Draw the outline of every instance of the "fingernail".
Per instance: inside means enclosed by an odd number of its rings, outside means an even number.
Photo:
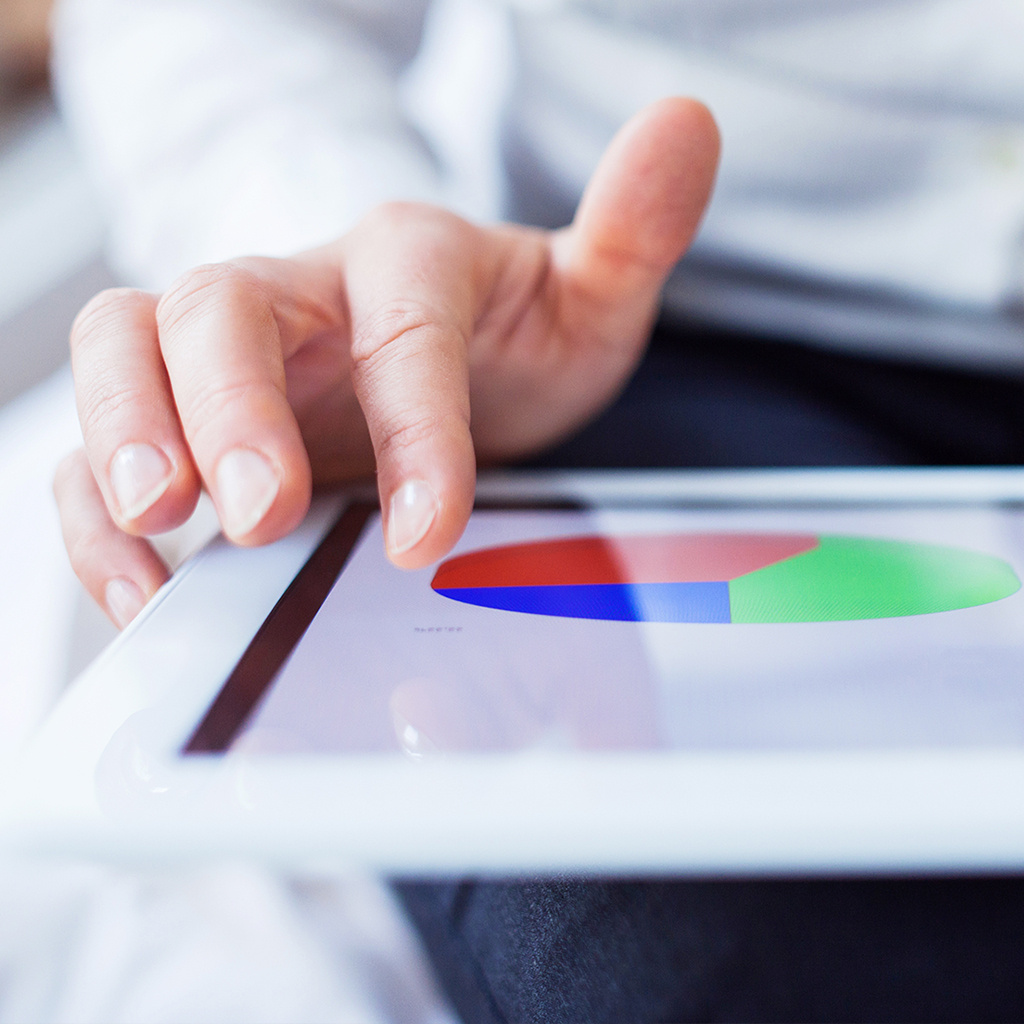
[[[280,479],[268,459],[260,453],[251,449],[239,448],[230,451],[221,458],[216,470],[217,500],[223,530],[231,537],[239,539],[248,534],[263,518],[275,500],[280,486]]]
[[[390,502],[388,526],[389,532],[389,547],[392,554],[400,554],[413,548],[426,535],[439,510],[439,501],[430,484],[422,480],[411,480],[404,483],[393,495]]]
[[[134,443],[122,447],[115,454],[110,466],[110,479],[118,504],[121,516],[126,520],[134,520],[151,507],[167,489],[174,477],[174,470],[169,458],[159,449],[147,443]]]
[[[127,578],[119,577],[111,580],[106,584],[104,597],[107,610],[119,629],[123,629],[134,619],[144,606],[146,602],[144,594],[136,584]]]

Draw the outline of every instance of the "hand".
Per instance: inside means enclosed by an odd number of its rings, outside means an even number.
[[[710,194],[718,155],[718,133],[707,109],[692,100],[662,99],[638,114],[614,138],[590,182],[571,226],[553,233],[516,226],[476,227],[441,208],[395,203],[377,210],[340,241],[288,260],[248,258],[189,271],[162,297],[125,289],[103,292],[84,308],[72,329],[72,357],[85,447],[64,461],[54,482],[68,551],[80,580],[120,626],[129,621],[166,578],[167,570],[144,537],[180,525],[193,511],[202,485],[211,493],[225,534],[238,545],[260,545],[282,537],[303,520],[314,484],[332,484],[377,472],[388,555],[399,567],[420,568],[442,557],[460,537],[472,507],[477,463],[520,458],[570,434],[617,395],[642,355],[665,278],[690,243]]]

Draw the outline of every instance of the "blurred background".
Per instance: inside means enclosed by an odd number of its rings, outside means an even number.
[[[67,333],[77,309],[96,291],[113,282],[102,260],[103,221],[98,205],[50,96],[47,73],[49,0],[0,0],[0,368],[0,406],[54,371],[67,359]]]

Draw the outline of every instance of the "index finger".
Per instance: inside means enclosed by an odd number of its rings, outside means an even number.
[[[456,216],[408,204],[398,204],[378,209],[349,236],[343,254],[351,326],[353,381],[373,443],[388,555],[403,568],[420,568],[443,556],[461,535],[472,507],[476,473],[474,449],[470,429],[468,347],[485,282],[477,230]]]

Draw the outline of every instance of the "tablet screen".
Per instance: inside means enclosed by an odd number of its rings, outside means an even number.
[[[384,556],[379,513],[370,505],[353,505],[343,514],[266,621],[184,750],[209,753],[235,748],[266,752],[383,753],[422,759],[452,753],[538,749],[629,750],[843,749],[1017,745],[1024,743],[1024,600],[1017,575],[1024,565],[1024,513],[1015,507],[675,508],[487,507],[476,510],[458,546],[441,564],[415,573],[398,570]]]

